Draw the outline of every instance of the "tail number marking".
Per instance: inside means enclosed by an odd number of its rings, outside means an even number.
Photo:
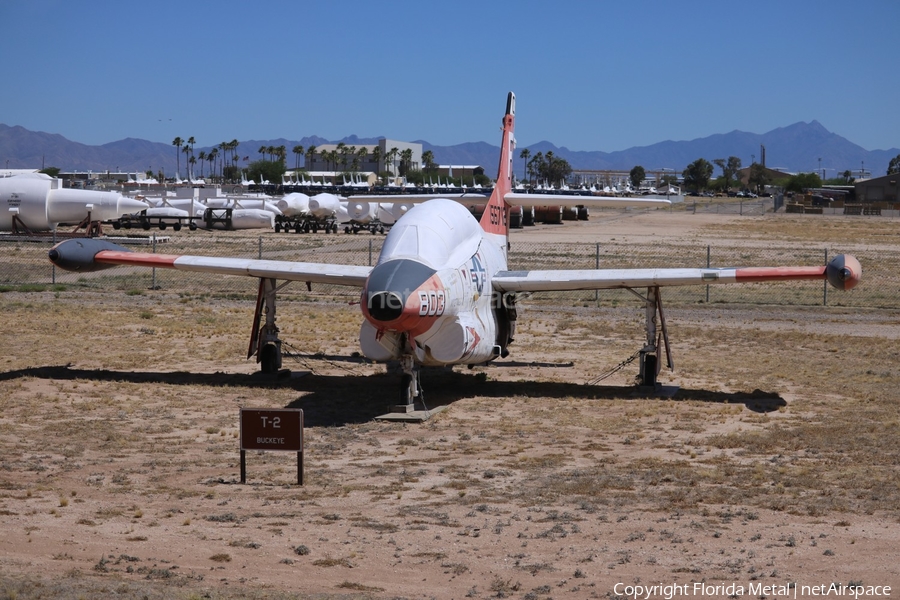
[[[418,291],[420,300],[419,313],[420,316],[439,316],[443,314],[445,309],[445,292],[442,290],[431,290],[427,291]]]
[[[490,223],[493,225],[505,225],[507,220],[507,210],[505,206],[489,205]]]

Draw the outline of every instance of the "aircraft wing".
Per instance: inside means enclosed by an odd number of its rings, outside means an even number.
[[[740,283],[827,279],[835,288],[850,289],[857,284],[861,275],[861,267],[854,257],[847,255],[838,255],[825,266],[803,267],[758,267],[713,269],[709,268],[678,268],[563,270],[502,271],[492,277],[493,289],[500,292],[527,292],[607,289]]]
[[[592,208],[623,208],[627,207],[646,208],[667,207],[671,205],[670,200],[660,198],[620,197],[567,194],[542,194],[508,193],[504,197],[511,205],[536,206],[562,206],[566,207],[585,206]],[[486,204],[489,199],[488,195],[475,192],[449,194],[411,194],[389,195],[356,195],[347,197],[347,201],[359,201],[385,203],[397,202],[401,203],[416,204],[439,198],[454,200],[468,206],[476,206]]]
[[[363,288],[372,267],[332,264],[183,255],[177,255],[133,252],[124,247],[103,240],[83,238],[69,240],[59,243],[50,250],[49,257],[52,262],[63,269],[74,271],[94,271],[120,265],[165,268],[188,271],[284,280],[341,285]]]
[[[583,206],[591,208],[624,208],[628,207],[643,208],[667,207],[671,205],[671,201],[663,198],[620,197],[566,194],[538,194],[508,193],[504,197],[511,205],[536,206],[562,206],[566,207]]]

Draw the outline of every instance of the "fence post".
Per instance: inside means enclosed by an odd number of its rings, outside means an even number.
[[[596,242],[595,257],[595,269],[599,270],[600,264],[600,244]],[[595,290],[595,303],[599,303],[599,290]]]
[[[370,237],[368,244],[368,266],[372,266],[373,241]]]
[[[56,277],[55,264],[51,262],[51,281],[54,286],[56,283]],[[54,227],[52,235],[52,241],[54,247],[56,244],[56,228]]]
[[[263,252],[263,239],[261,235],[258,238],[258,256],[259,260],[262,260]]]
[[[156,281],[156,270],[155,266],[152,270],[152,280],[151,289],[154,290],[158,289]],[[152,234],[152,251],[155,255],[156,251],[156,244],[157,240],[155,231]]]
[[[823,306],[827,306],[827,301],[828,283],[827,276],[823,284]],[[828,249],[825,247],[824,252],[825,264],[827,269],[828,259]]]
[[[706,267],[710,269],[711,263],[711,247],[709,244],[707,247],[707,262]],[[710,289],[710,285],[708,283],[706,286],[706,303],[709,304]]]

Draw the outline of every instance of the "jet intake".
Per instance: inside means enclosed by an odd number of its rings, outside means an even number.
[[[402,315],[404,307],[404,302],[402,297],[395,292],[383,291],[369,295],[367,307],[370,315],[373,319],[383,322],[390,322],[396,320]]]

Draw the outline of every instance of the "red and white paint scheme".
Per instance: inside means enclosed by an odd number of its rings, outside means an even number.
[[[664,340],[669,368],[673,368],[660,295],[661,287],[792,280],[826,279],[837,288],[850,289],[858,283],[862,269],[852,256],[840,255],[824,266],[711,269],[658,268],[650,269],[548,270],[509,271],[508,264],[510,200],[521,196],[511,192],[516,97],[510,92],[502,124],[502,141],[498,177],[480,222],[458,200],[439,198],[408,206],[388,234],[375,267],[265,260],[137,253],[101,240],[83,239],[65,241],[50,250],[50,260],[64,269],[88,271],[121,264],[254,277],[260,282],[248,357],[255,355],[264,372],[274,372],[281,368],[281,351],[275,319],[275,302],[278,280],[345,285],[361,288],[362,322],[359,337],[362,354],[376,361],[399,361],[404,372],[399,404],[411,408],[420,397],[419,367],[425,365],[483,364],[508,355],[517,319],[517,294],[546,291],[628,288],[644,300],[646,317],[646,340],[640,352],[640,382],[646,386],[655,386],[660,363],[657,355]],[[669,201],[640,198],[602,198],[605,204],[623,206],[666,206]],[[542,195],[542,202],[561,205],[573,201],[571,196]],[[316,209],[326,203],[320,195]],[[634,290],[646,288],[645,296]]]

